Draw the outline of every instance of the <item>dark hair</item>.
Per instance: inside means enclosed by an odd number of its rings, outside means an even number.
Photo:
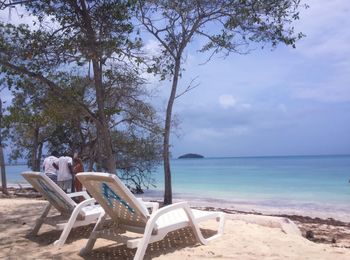
[[[73,162],[76,163],[78,163],[83,164],[82,160],[78,157],[74,157],[76,158],[73,158]]]
[[[52,151],[51,154],[53,156],[58,157],[59,155],[60,154],[56,151]]]

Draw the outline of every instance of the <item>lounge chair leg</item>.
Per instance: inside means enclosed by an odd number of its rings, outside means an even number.
[[[51,203],[47,204],[42,214],[39,219],[37,219],[36,223],[33,229],[29,234],[29,235],[33,235],[33,236],[37,235],[37,234],[39,231],[41,227],[51,208],[51,204],[49,204]]]
[[[218,231],[218,235],[222,235],[224,232],[224,228],[226,220],[225,213],[221,213],[223,212],[219,213],[220,214],[219,221]]]
[[[60,236],[60,238],[53,243],[55,247],[56,246],[62,246],[65,242],[74,224],[76,217],[75,217],[73,221],[72,217],[71,217],[68,222],[65,226]]]
[[[187,204],[184,208],[183,208],[188,217],[190,225],[191,226],[197,241],[204,245],[208,244],[209,242],[220,237],[223,233],[225,221],[225,217],[224,213],[216,213],[216,221],[220,223],[218,223],[217,233],[214,235],[208,238],[204,238],[200,230],[199,226],[199,222],[195,221],[195,219],[191,210]]]
[[[142,260],[146,251],[148,246],[149,239],[149,235],[148,238],[144,237],[143,237],[139,243],[138,248],[137,246],[137,250],[134,257],[134,260]]]
[[[54,242],[54,245],[57,246],[62,246],[65,242],[70,232],[73,227],[76,220],[81,210],[87,205],[91,204],[91,200],[94,200],[92,199],[88,199],[78,204],[73,211],[70,217],[68,222],[67,222],[59,239]]]
[[[99,230],[100,230],[103,225],[104,222],[106,217],[105,212],[101,214],[92,232],[91,233],[87,243],[85,247],[81,249],[80,254],[81,255],[83,255],[90,252],[92,249],[97,239],[96,235],[95,233]]]
[[[146,226],[144,234],[137,247],[137,249],[136,253],[134,257],[134,260],[142,260],[147,249],[151,235],[152,231],[153,230],[155,221],[150,222]]]
[[[77,217],[79,212],[76,207],[71,216],[65,226],[60,236],[60,238],[53,243],[56,246],[62,246],[65,242],[71,230],[72,229]]]
[[[217,233],[214,235],[206,239],[207,242],[209,242],[218,238],[222,235],[224,231],[225,219],[225,214],[221,212],[217,214],[219,214],[219,215],[216,219],[218,223]]]

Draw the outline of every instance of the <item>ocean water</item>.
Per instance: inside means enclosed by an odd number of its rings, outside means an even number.
[[[174,198],[198,201],[210,201],[224,205],[249,205],[252,209],[260,207],[299,210],[313,210],[327,212],[350,214],[350,182],[350,156],[288,156],[283,157],[252,157],[185,159],[171,160],[172,174],[172,183]],[[163,193],[163,172],[161,166],[153,174],[157,188],[145,192],[143,196],[161,198]],[[20,172],[27,170],[27,166],[7,166],[7,173],[8,183],[25,183],[24,179],[20,176]]]

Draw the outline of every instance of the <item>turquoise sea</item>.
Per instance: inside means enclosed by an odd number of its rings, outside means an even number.
[[[187,159],[177,159],[171,161],[174,199],[181,199],[219,203],[223,205],[244,206],[250,205],[252,209],[264,207],[271,208],[311,211],[338,212],[350,215],[350,154],[340,156],[292,156],[270,157],[243,157],[221,158]],[[153,174],[157,184],[157,188],[147,191],[143,196],[161,198],[163,193],[163,174],[161,166]],[[25,182],[19,174],[26,169],[26,166],[7,166],[8,183]]]

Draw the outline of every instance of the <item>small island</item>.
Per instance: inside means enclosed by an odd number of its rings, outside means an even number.
[[[188,153],[189,154],[185,154],[178,157],[178,159],[192,159],[196,158],[194,159],[204,158],[204,156],[198,154]]]

